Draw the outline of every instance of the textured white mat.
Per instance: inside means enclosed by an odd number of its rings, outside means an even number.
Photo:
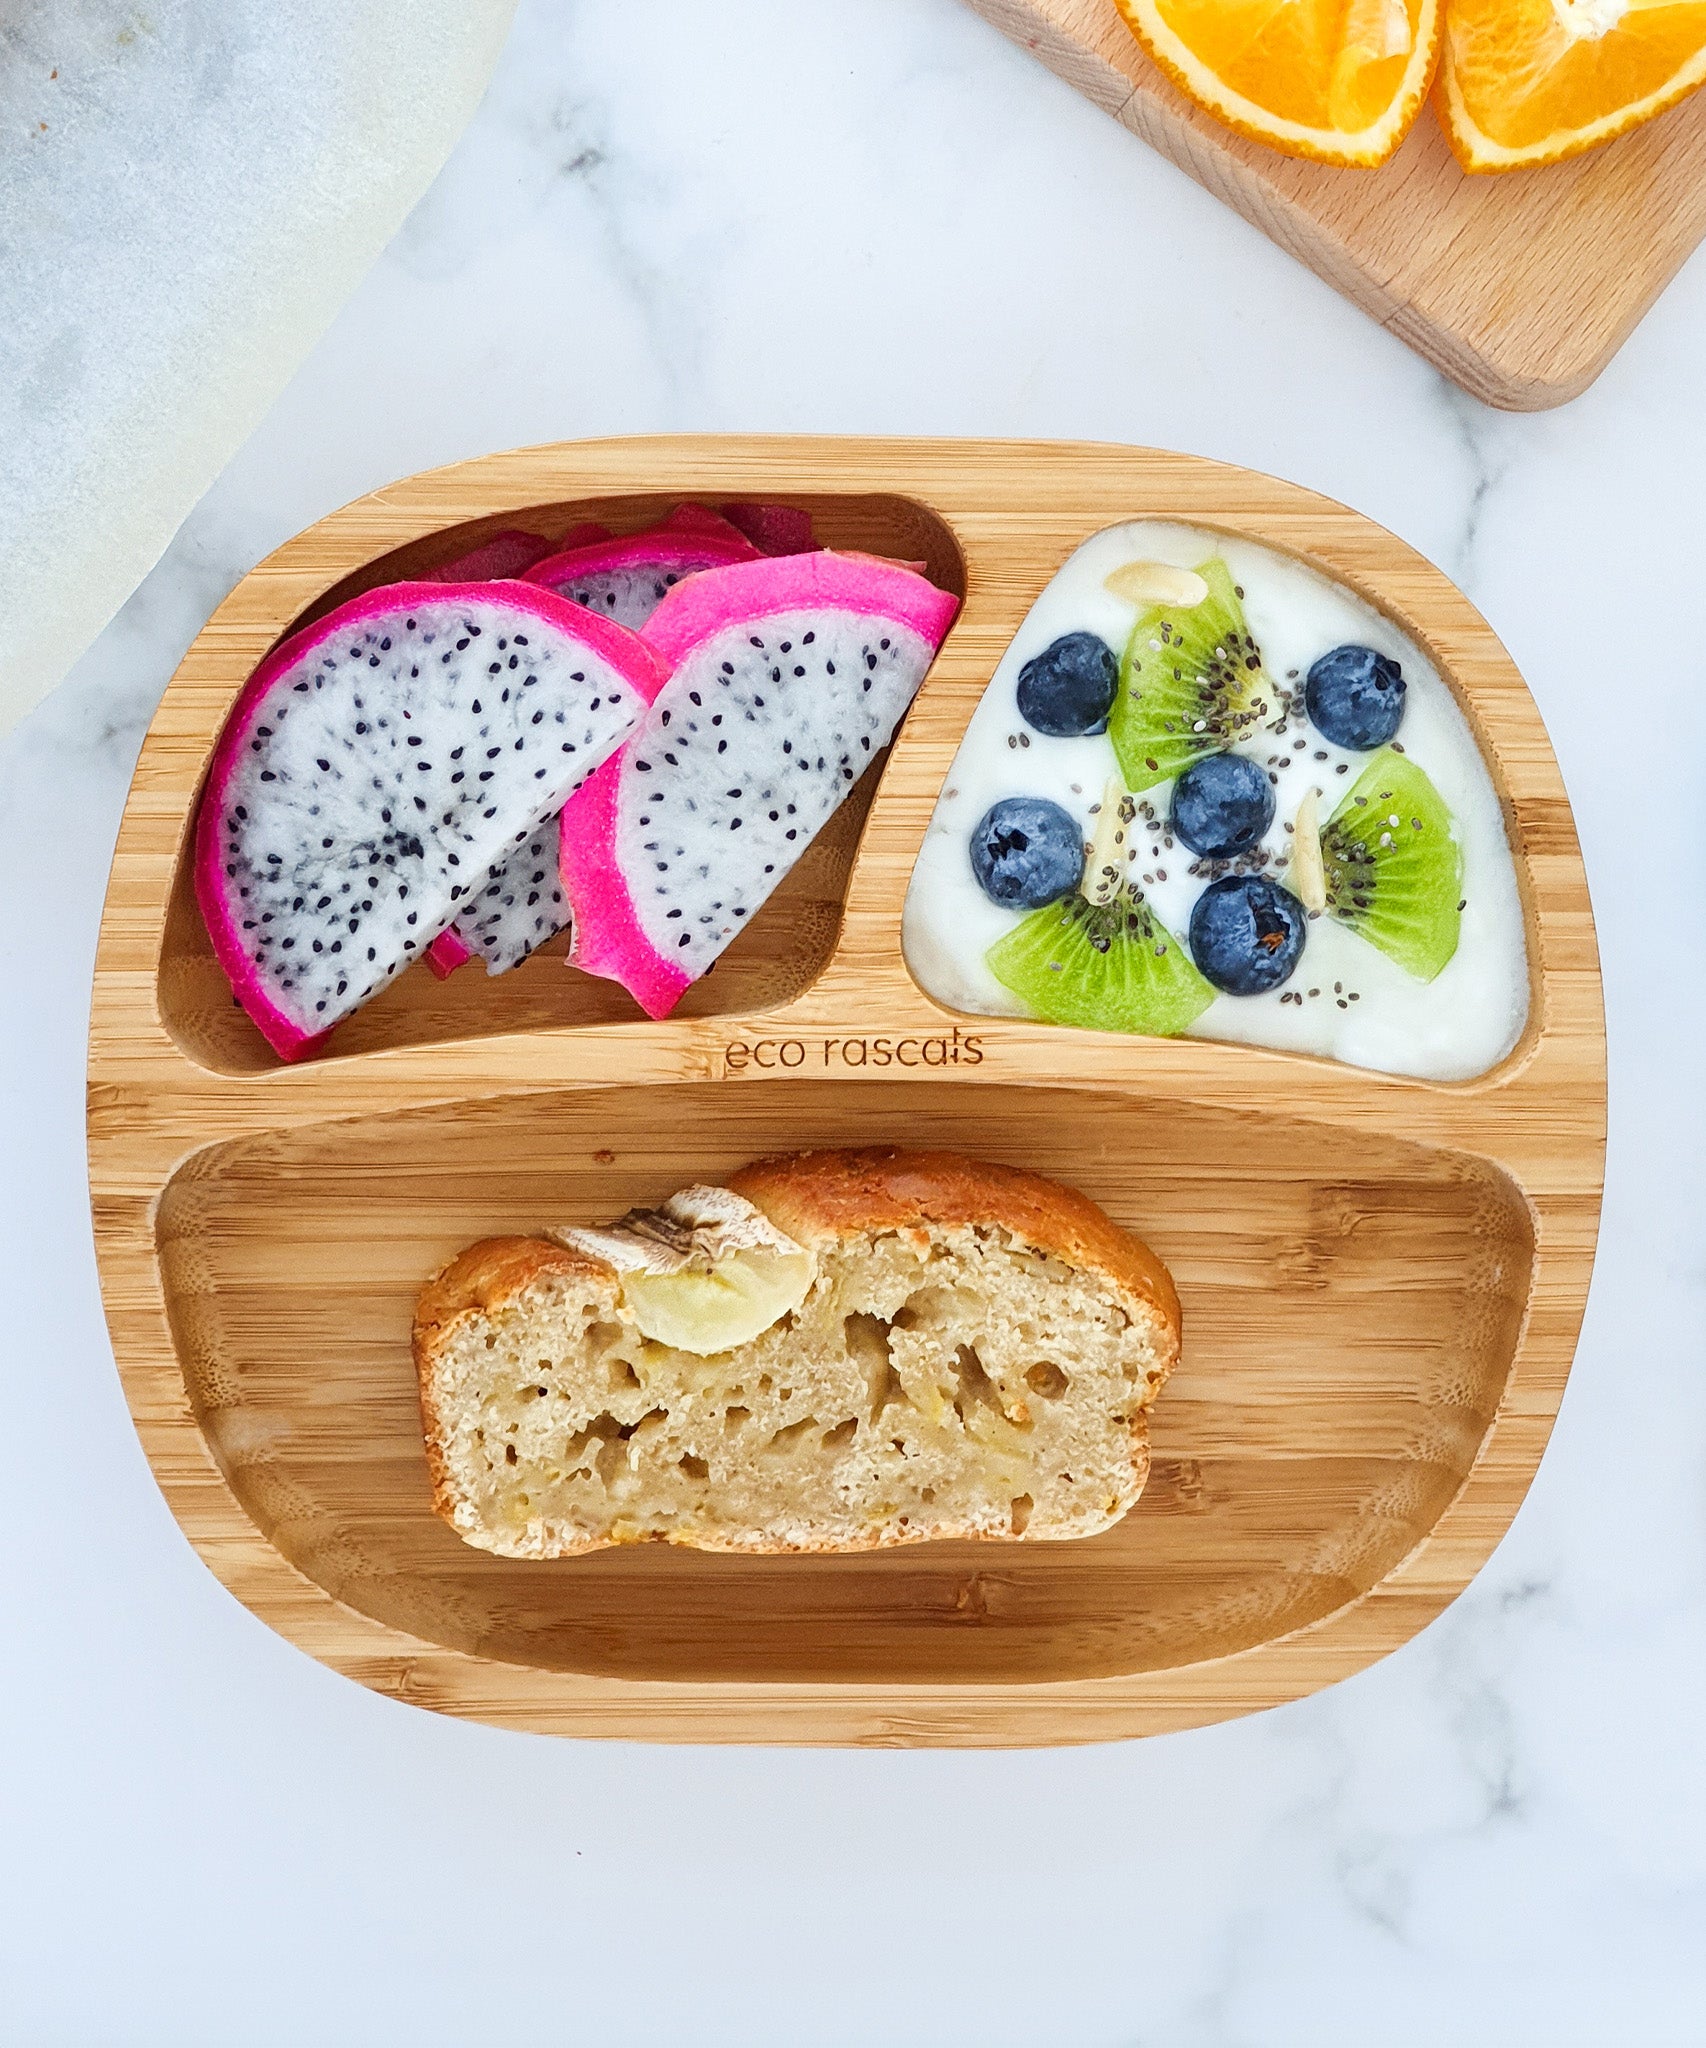
[[[53,0],[20,9],[0,0],[0,591],[0,732],[52,688],[160,556],[177,527],[259,419],[438,170],[479,101],[510,22],[515,0],[147,0]]]

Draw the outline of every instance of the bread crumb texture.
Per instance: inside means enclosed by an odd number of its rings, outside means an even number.
[[[542,1559],[647,1539],[732,1551],[855,1550],[941,1538],[1073,1538],[1104,1531],[1136,1502],[1149,1468],[1145,1415],[1178,1354],[1177,1300],[1160,1265],[1083,1198],[1035,1177],[936,1155],[817,1154],[747,1170],[735,1183],[816,1256],[816,1275],[802,1304],[754,1339],[707,1358],[645,1338],[623,1310],[621,1276],[597,1259],[540,1239],[501,1239],[474,1246],[424,1290],[414,1337],[428,1452],[439,1512],[469,1544],[510,1557]],[[848,1204],[847,1162],[895,1164],[878,1201]],[[1003,1173],[1007,1191],[975,1219],[976,1175]],[[812,1174],[839,1173],[834,1202],[812,1200]],[[1015,1231],[1015,1214],[1032,1223],[1040,1199],[1045,1226]],[[1067,1227],[1045,1227],[1053,1196]],[[951,1168],[950,1199],[932,1186]]]

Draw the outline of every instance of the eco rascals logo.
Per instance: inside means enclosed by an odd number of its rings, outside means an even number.
[[[939,1067],[980,1064],[984,1057],[982,1037],[956,1029],[946,1036],[785,1038],[727,1042],[722,1051],[724,1075],[737,1075],[752,1071],[820,1071],[844,1068]]]

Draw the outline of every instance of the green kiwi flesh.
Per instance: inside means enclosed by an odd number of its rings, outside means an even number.
[[[1196,571],[1208,585],[1208,595],[1194,607],[1152,606],[1140,614],[1122,657],[1118,690],[1108,731],[1128,789],[1136,793],[1173,778],[1198,759],[1229,747],[1264,715],[1266,684],[1259,648],[1247,629],[1241,600],[1225,560],[1215,556]]]
[[[1421,981],[1432,981],[1453,957],[1459,941],[1463,868],[1450,810],[1423,769],[1389,747],[1376,754],[1323,829],[1321,843],[1329,913]]]
[[[996,978],[1044,1021],[1090,1029],[1172,1037],[1184,1031],[1215,1000],[1215,991],[1196,969],[1184,945],[1161,925],[1140,895],[1127,888],[1107,904],[1093,905],[1079,892],[1031,913],[987,951],[986,961]]]

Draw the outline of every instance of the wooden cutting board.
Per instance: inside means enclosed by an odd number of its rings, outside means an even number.
[[[1339,170],[1289,158],[1223,129],[1176,90],[1131,37],[1112,0],[967,0],[976,11],[1246,218],[1477,398],[1509,410],[1541,410],[1575,397],[1595,379],[1706,232],[1706,93],[1610,146],[1571,162],[1527,172],[1468,178],[1458,167],[1429,106],[1395,159],[1377,171]]]
[[[320,521],[246,576],[191,647],[149,730],[117,843],[96,968],[89,1068],[89,1161],[102,1285],[119,1368],[145,1450],[184,1532],[238,1599],[312,1655],[394,1698],[520,1729],[638,1739],[895,1744],[1042,1744],[1144,1734],[1272,1706],[1348,1675],[1407,1640],[1466,1585],[1503,1534],[1535,1471],[1560,1402],[1588,1287],[1599,1210],[1605,1105],[1603,1013],[1591,911],[1570,810],[1535,704],[1488,626],[1440,573],[1367,519],[1292,485],[1177,454],[1072,444],[683,437],[524,449],[401,481]],[[964,605],[893,747],[719,965],[666,1021],[647,1021],[619,988],[564,968],[562,939],[509,975],[405,973],[302,1066],[280,1067],[230,996],[196,909],[188,844],[207,758],[243,680],[277,635],[355,591],[431,569],[515,522],[552,537],[589,518],[632,532],[685,499],[797,504],[827,543],[916,559]],[[481,1235],[608,1217],[776,1149],[898,1141],[1027,1165],[1082,1188],[1167,1260],[1184,1301],[1185,1354],[1152,1419],[1153,1474],[1137,1509],[1084,1543],[941,1543],[847,1556],[723,1556],[648,1543],[550,1565],[473,1551],[433,1515],[408,1338],[415,1291],[446,1259]],[[1516,1051],[1479,1081],[1442,1086],[1223,1042],[1139,1039],[945,1011],[912,982],[901,955],[901,900],[945,773],[1003,649],[1058,566],[1092,532],[1138,516],[1190,520],[1295,552],[1359,591],[1426,647],[1474,725],[1504,803],[1526,911],[1532,1015]]]

